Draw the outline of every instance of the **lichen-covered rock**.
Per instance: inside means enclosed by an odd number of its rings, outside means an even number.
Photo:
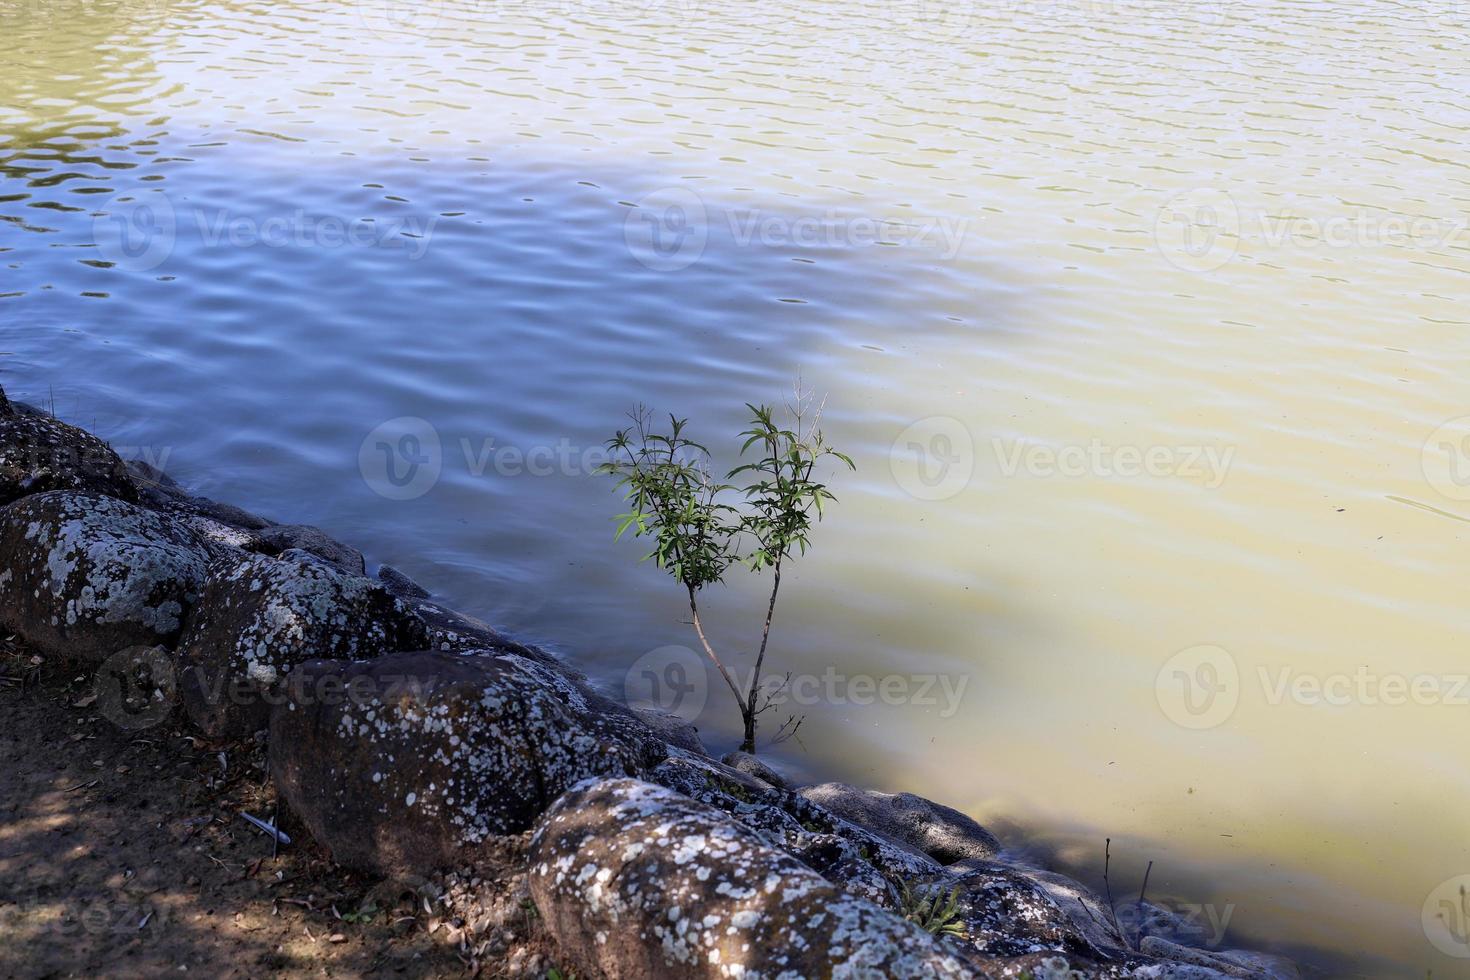
[[[590,776],[639,774],[646,764],[651,735],[645,731],[646,744],[629,745],[598,730],[573,705],[563,701],[532,662],[511,655],[429,652],[396,654],[366,662],[316,661],[297,668],[284,688],[285,700],[273,709],[270,722],[270,768],[280,792],[316,838],[345,866],[394,874],[415,873],[474,860],[478,848],[491,845],[493,837],[525,831],[568,786]]]
[[[431,596],[430,592],[411,579],[408,575],[389,565],[385,564],[380,566],[377,576],[380,581],[391,591],[402,598],[427,599]]]
[[[207,554],[191,531],[174,521],[114,497],[66,490],[26,496],[0,509],[0,622],[44,654],[96,663],[129,646],[171,646],[177,641],[185,618],[197,598],[205,578]]]
[[[721,760],[726,765],[761,781],[775,788],[787,788],[787,781],[771,767],[752,754],[741,751],[734,751],[725,755]]]
[[[799,792],[804,796],[858,825],[916,848],[933,857],[943,865],[967,859],[987,859],[1001,851],[998,840],[973,819],[957,810],[909,793],[889,794],[834,782],[802,788]]]
[[[677,977],[758,980],[849,977],[966,978],[978,975],[925,931],[876,905],[847,894],[724,813],[660,786],[630,778],[586,782],[572,789],[545,815],[532,839],[530,885],[538,910],[561,948],[585,969],[613,978]]]
[[[241,737],[264,726],[279,686],[297,665],[313,659],[364,659],[395,651],[421,649],[428,643],[427,631],[421,620],[378,584],[364,578],[344,575],[323,562],[240,553],[211,562],[198,605],[179,644],[180,694],[191,719],[208,734],[217,737]]]
[[[269,554],[276,554],[293,549],[305,551],[325,561],[346,575],[365,576],[365,561],[361,552],[332,538],[320,529],[309,525],[271,525],[256,531],[257,544],[254,549]]]
[[[792,792],[777,789],[732,767],[682,751],[673,751],[668,759],[650,772],[649,779],[717,809],[819,873],[854,896],[887,907],[896,907],[897,898],[892,881],[927,878],[941,873],[942,867],[928,856],[851,824],[824,808]]]
[[[1258,978],[1264,976],[1261,972],[1247,966],[1235,963],[1217,954],[1184,946],[1151,936],[1144,939],[1139,948],[1141,953],[1164,960],[1212,969],[1231,977]]]
[[[639,719],[660,735],[668,745],[703,756],[709,757],[709,752],[701,740],[697,726],[678,716],[654,707],[630,707]]]
[[[1018,869],[998,864],[990,864],[944,880],[945,890],[957,889],[959,916],[964,926],[967,944],[979,952],[990,956],[1013,957],[1046,951],[1092,959],[1108,959],[1108,954],[1089,940],[1046,889]]]
[[[137,490],[123,462],[108,445],[88,433],[44,414],[17,411],[8,404],[0,413],[0,505],[29,495],[56,490],[72,490],[101,494],[133,502],[138,500]]]

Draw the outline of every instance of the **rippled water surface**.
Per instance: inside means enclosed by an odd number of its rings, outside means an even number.
[[[1366,0],[1213,3],[1069,0],[983,4],[659,2],[375,4],[0,0],[0,383],[204,492],[282,519],[316,522],[472,612],[565,651],[616,693],[629,666],[654,647],[691,643],[676,591],[626,541],[611,545],[611,488],[588,474],[598,447],[634,402],[689,415],[708,442],[734,435],[747,400],[779,400],[798,376],[825,395],[827,436],[856,457],[857,473],[832,475],[840,501],[786,587],[772,655],[801,676],[938,677],[949,687],[886,700],[849,683],[825,688],[777,759],[797,773],[924,792],[964,808],[1092,878],[1109,835],[1123,892],[1153,860],[1150,895],[1197,903],[1232,943],[1260,942],[1360,976],[1458,976],[1470,950],[1434,915],[1468,873],[1467,654],[1467,333],[1470,329],[1470,88],[1465,7]],[[762,582],[710,594],[714,631],[732,651],[750,649]],[[714,686],[700,723],[716,745],[732,744],[734,709]]]

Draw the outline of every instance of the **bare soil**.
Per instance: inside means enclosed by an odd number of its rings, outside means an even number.
[[[184,726],[176,709],[163,722],[141,730],[120,727],[101,714],[88,671],[50,664],[0,636],[0,978],[204,976],[209,977],[556,977],[557,955],[524,890],[524,837],[507,839],[501,864],[428,880],[384,881],[337,868],[282,806],[278,824],[293,842],[282,846],[240,816],[244,812],[269,821],[278,809],[261,742],[209,744]]]

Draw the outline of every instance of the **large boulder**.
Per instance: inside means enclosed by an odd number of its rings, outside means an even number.
[[[0,622],[44,654],[96,663],[129,646],[172,646],[201,590],[207,568],[207,554],[195,534],[177,522],[114,497],[66,490],[27,496],[0,509]]]
[[[884,977],[941,978],[977,976],[957,956],[918,926],[844,891],[720,811],[663,787],[632,778],[586,782],[574,788],[545,815],[532,839],[530,885],[537,909],[562,950],[587,971],[612,978],[675,976],[690,978]]]
[[[998,864],[973,867],[961,875],[946,877],[933,886],[955,894],[967,943],[980,953],[999,958],[1019,957],[1044,952],[1091,960],[1108,960],[1115,950],[1099,948],[1075,922],[1062,903],[1052,896],[1050,888],[1035,880],[1024,870]]]
[[[28,495],[57,490],[75,490],[106,495],[133,502],[138,500],[137,490],[123,462],[110,447],[87,432],[43,414],[21,411],[7,402],[0,406],[0,505]]]
[[[801,795],[850,821],[877,833],[916,848],[943,864],[949,864],[968,859],[988,859],[1000,852],[1000,843],[990,832],[962,812],[909,793],[890,794],[833,782],[806,787],[800,790]]]
[[[418,873],[471,861],[498,836],[523,832],[570,785],[589,776],[638,774],[655,759],[653,735],[644,729],[641,741],[627,741],[603,729],[558,692],[535,663],[512,655],[432,652],[401,653],[366,662],[316,661],[296,669],[270,719],[270,770],[283,796],[314,836],[345,866],[394,874]]]
[[[669,758],[649,773],[650,780],[719,810],[856,897],[887,907],[896,907],[898,898],[893,881],[926,879],[942,872],[940,864],[917,850],[857,826],[794,792],[783,790],[731,766],[684,751],[671,751]]]
[[[297,665],[313,659],[365,659],[396,651],[422,649],[429,639],[423,622],[385,589],[368,579],[347,575],[303,552],[289,550],[280,557],[240,553],[211,561],[198,605],[179,644],[180,693],[191,720],[212,737],[241,737],[265,726],[271,701],[279,699],[279,686]]]

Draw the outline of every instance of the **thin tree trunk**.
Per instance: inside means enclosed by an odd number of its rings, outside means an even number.
[[[781,579],[781,563],[779,557],[774,564],[774,581],[768,604],[768,608],[763,627],[761,642],[746,702],[742,710],[745,721],[745,737],[740,751],[755,753],[756,703],[761,680],[763,663],[766,653],[773,616]]]

